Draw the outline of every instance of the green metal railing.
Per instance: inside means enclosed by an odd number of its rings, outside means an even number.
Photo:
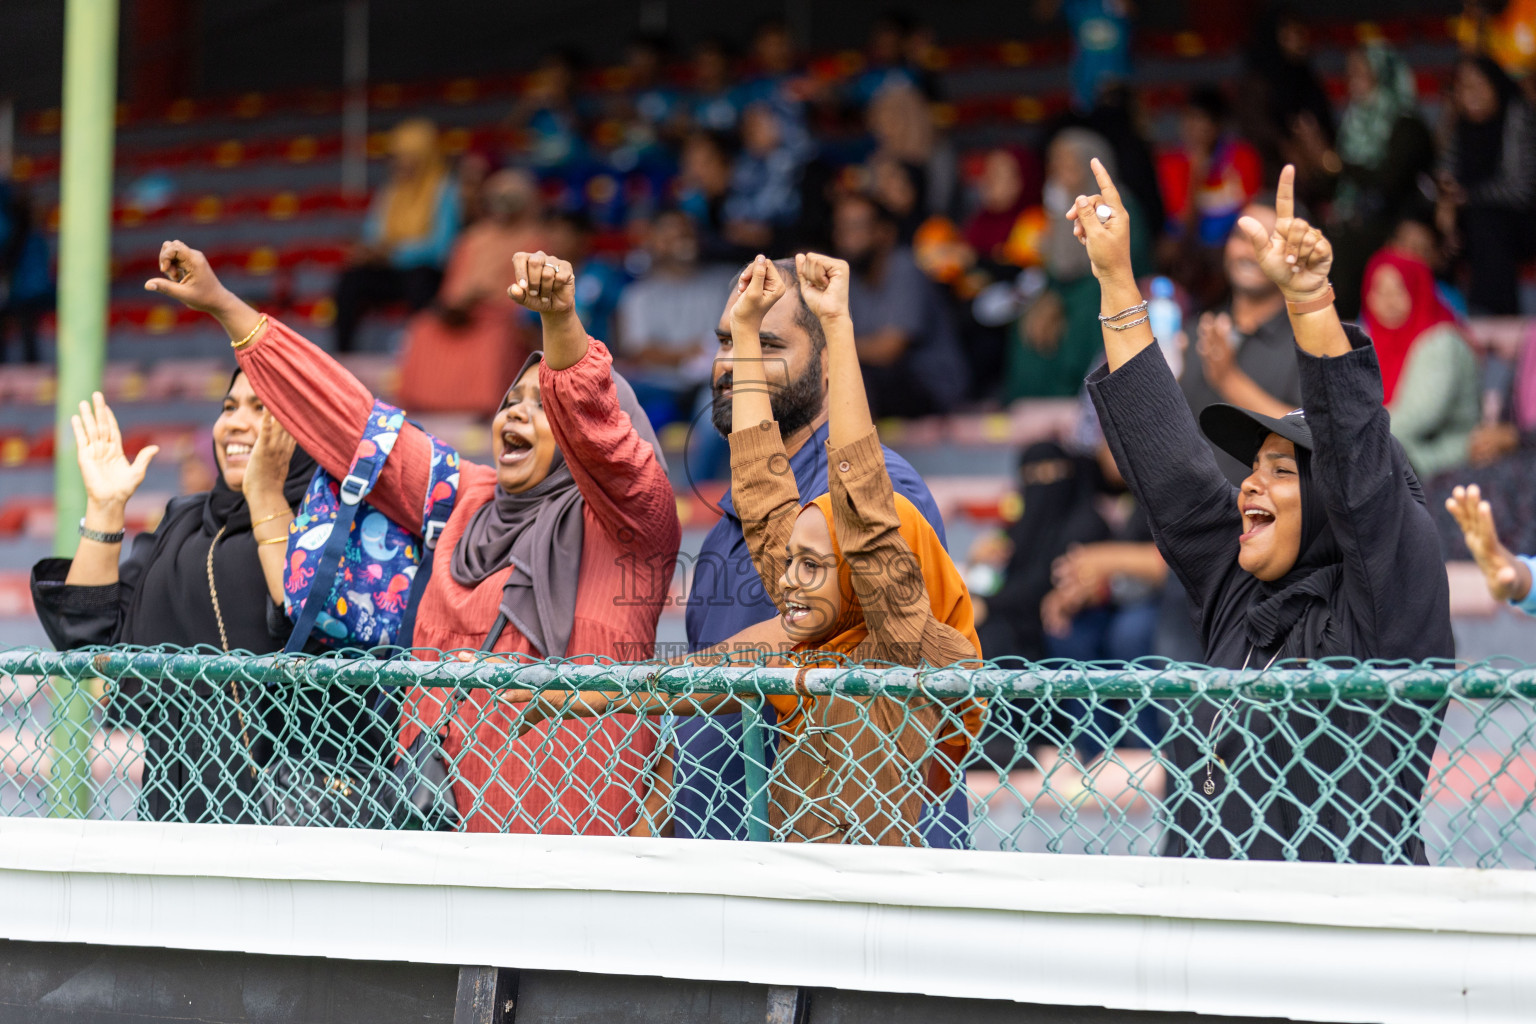
[[[165,649],[102,649],[59,653],[20,649],[0,651],[0,813],[388,828],[437,828],[590,834],[723,835],[760,840],[951,845],[979,849],[1428,863],[1496,867],[1536,867],[1536,670],[1525,666],[1430,666],[1344,663],[1235,672],[1180,665],[1038,665],[948,669],[763,667],[747,654],[724,666],[516,661],[459,651],[441,660],[233,655]],[[731,769],[700,755],[701,738],[680,742],[676,726],[686,714],[706,715],[702,745],[717,744]],[[50,714],[50,703],[87,707],[86,721]]]

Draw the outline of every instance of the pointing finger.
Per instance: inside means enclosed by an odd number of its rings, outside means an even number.
[[[1117,213],[1122,212],[1123,208],[1117,188],[1103,164],[1096,156],[1090,160],[1090,166],[1105,200],[1115,207]]]
[[[1281,171],[1277,187],[1275,208],[1278,219],[1286,219],[1294,216],[1294,187],[1295,169],[1293,165],[1287,164]]]

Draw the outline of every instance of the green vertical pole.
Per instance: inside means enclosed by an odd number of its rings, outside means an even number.
[[[70,416],[77,404],[101,386],[106,338],[118,41],[119,0],[66,0],[65,12],[60,235],[58,301],[55,490],[55,553],[69,557],[78,544],[77,525],[84,511],[85,495],[77,465]],[[89,746],[92,730],[89,695],[83,692],[78,681],[55,677],[51,687],[52,720],[49,737],[51,759],[50,814],[62,817],[82,817],[91,807]]]
[[[763,724],[762,708],[765,700],[762,696],[751,697],[743,695],[741,699],[743,707],[743,753],[745,784],[747,798],[746,811],[747,834],[750,841],[767,842],[770,837],[767,788],[768,776],[765,746],[767,731]]]

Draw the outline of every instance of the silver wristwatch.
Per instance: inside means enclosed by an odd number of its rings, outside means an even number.
[[[109,533],[88,528],[85,524],[85,519],[83,516],[80,521],[78,531],[81,538],[96,542],[108,544],[122,543],[126,535],[126,529],[121,529],[115,532]]]

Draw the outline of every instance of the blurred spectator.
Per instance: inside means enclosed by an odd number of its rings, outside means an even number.
[[[1018,657],[1037,662],[1047,657],[1046,636],[1041,615],[1041,603],[1053,589],[1052,568],[1056,560],[1075,547],[1107,540],[1111,531],[1095,505],[1101,475],[1094,459],[1071,455],[1056,442],[1040,442],[1026,447],[1018,459],[1017,478],[1024,513],[1006,528],[1006,538],[984,538],[973,551],[971,561],[1002,565],[1002,579],[997,591],[977,605],[978,632],[983,650],[989,658]]]
[[[934,285],[919,270],[909,249],[898,244],[898,229],[892,214],[876,201],[859,193],[841,197],[834,211],[834,246],[836,254],[850,263],[849,308],[857,333],[856,344],[874,417],[919,417],[949,412],[965,393],[970,382],[950,315]]]
[[[1155,654],[1162,610],[1161,589],[1168,575],[1167,566],[1154,543],[1149,520],[1131,499],[1107,444],[1101,440],[1094,456],[1100,475],[1100,501],[1113,494],[1119,506],[1112,517],[1107,515],[1108,536],[1103,540],[1071,546],[1051,563],[1052,588],[1041,601],[1040,612],[1048,657],[1085,662],[1131,662]],[[1160,712],[1152,703],[1143,703],[1133,715],[1127,700],[1101,701],[1091,711],[1087,701],[1068,701],[1063,710],[1080,721],[1075,746],[1082,762],[1090,761],[1108,747],[1145,750],[1157,744],[1164,730]],[[1117,738],[1122,722],[1134,727]]]
[[[1200,316],[1190,336],[1180,385],[1195,416],[1209,406],[1222,401],[1278,418],[1302,404],[1295,341],[1282,295],[1259,266],[1252,245],[1241,229],[1233,226],[1223,252],[1223,273],[1230,295],[1229,302]],[[1213,446],[1218,463],[1231,481],[1239,485],[1253,470]],[[1241,211],[1272,230],[1276,216],[1272,206],[1256,203]]]
[[[1098,283],[1092,276],[1087,254],[1063,216],[1078,195],[1094,194],[1098,189],[1089,166],[1091,158],[1099,158],[1113,176],[1116,166],[1110,144],[1101,136],[1082,128],[1069,128],[1058,133],[1047,151],[1043,225],[1040,246],[1048,281],[1047,289],[1027,308],[1017,324],[1015,344],[1009,347],[1003,397],[1007,402],[1026,397],[1072,397],[1080,391],[1084,377],[1102,351],[1102,332],[1098,319],[1100,300]],[[1150,232],[1133,194],[1122,193],[1129,217],[1134,264],[1139,274],[1150,264]]]
[[[987,152],[976,187],[978,206],[963,227],[964,242],[972,249],[972,261],[997,265],[1022,266],[1029,261],[1010,240],[1016,231],[1026,230],[1020,221],[1026,211],[1039,206],[1041,195],[1040,171],[1038,161],[1032,153],[1019,147],[1000,147]]]
[[[516,105],[509,119],[513,127],[523,135],[517,154],[518,159],[541,172],[569,172],[578,170],[586,158],[586,142],[589,114],[578,95],[579,78],[585,65],[582,56],[572,49],[561,49],[547,54],[531,77],[529,88]]]
[[[1176,236],[1197,241],[1204,247],[1223,245],[1242,208],[1255,197],[1262,182],[1262,163],[1256,148],[1230,131],[1226,100],[1215,87],[1201,87],[1195,90],[1180,115],[1180,146],[1162,157],[1160,171],[1169,227]]]
[[[868,190],[871,196],[889,211],[897,223],[899,243],[904,246],[911,246],[918,229],[926,218],[922,205],[922,183],[920,171],[912,165],[878,153],[868,164]]]
[[[614,349],[623,372],[656,428],[687,417],[699,388],[709,381],[718,342],[714,333],[721,304],[731,284],[732,269],[718,265],[700,266],[696,225],[685,213],[675,210],[661,212],[650,225],[645,242],[650,268],[643,278],[625,288],[618,303]]]
[[[434,298],[442,279],[442,270],[460,223],[459,192],[440,149],[436,127],[426,119],[410,119],[397,125],[390,138],[391,165],[388,178],[374,198],[364,225],[364,238],[337,283],[335,339],[338,352],[351,352],[362,317],[372,308],[403,301],[413,313],[422,309]]]
[[[1239,112],[1245,135],[1256,145],[1265,160],[1267,181],[1272,179],[1286,162],[1295,163],[1314,152],[1311,140],[1320,136],[1323,149],[1333,145],[1335,137],[1335,116],[1324,87],[1312,65],[1307,26],[1298,13],[1286,3],[1271,3],[1256,22],[1245,56],[1245,67]],[[1317,176],[1315,167],[1298,166],[1298,174],[1303,180]],[[1298,125],[1304,121],[1306,126],[1299,129],[1309,142],[1304,146],[1297,143]]]
[[[752,36],[750,48],[750,73],[738,88],[741,110],[755,103],[767,103],[779,114],[795,122],[793,128],[800,128],[801,109],[806,85],[800,81],[798,57],[793,36],[786,21],[778,17],[769,17],[759,23]]]
[[[913,212],[917,223],[931,214],[948,216],[953,212],[958,184],[958,161],[953,149],[938,133],[927,101],[918,89],[906,82],[886,87],[873,98],[868,108],[867,125],[876,145],[876,158],[884,158],[904,165],[919,195]]]
[[[1481,418],[1479,367],[1452,314],[1436,294],[1433,276],[1427,263],[1387,249],[1372,258],[1365,273],[1362,325],[1372,339],[1381,368],[1384,400],[1390,412],[1392,433],[1402,445],[1416,471],[1425,479],[1467,461],[1470,439]]]
[[[397,392],[400,404],[412,412],[449,411],[494,415],[531,345],[517,305],[505,295],[514,253],[544,248],[537,183],[527,171],[505,170],[488,177],[480,202],[487,216],[465,230],[454,247],[440,291],[431,307],[413,317],[407,328]]]
[[[663,66],[668,50],[665,41],[655,36],[642,35],[632,39],[628,47],[625,71],[627,78],[625,93],[636,121],[649,127],[658,138],[680,125],[683,114],[683,99],[679,91],[664,79]]]
[[[55,297],[48,243],[34,222],[31,204],[23,193],[8,182],[0,181],[0,363],[8,358],[10,332],[13,324],[19,335],[22,362],[39,362],[38,329],[41,318],[54,307]]]
[[[723,209],[725,239],[733,244],[761,251],[783,247],[783,243],[775,244],[793,231],[801,209],[800,177],[807,155],[803,140],[788,133],[785,118],[771,103],[755,102],[743,112],[741,122],[742,151],[736,159]]]
[[[1043,20],[1053,19],[1058,12],[1064,15],[1072,37],[1073,47],[1069,73],[1073,102],[1081,110],[1093,109],[1102,88],[1110,84],[1127,81],[1130,71],[1130,47],[1132,4],[1129,0],[1036,0],[1036,15]]]
[[[1440,190],[1440,229],[1458,237],[1469,268],[1468,305],[1476,315],[1514,315],[1519,313],[1519,264],[1532,250],[1527,240],[1536,192],[1536,143],[1531,110],[1507,75],[1487,56],[1461,60],[1457,67],[1437,177]]]
[[[579,320],[591,336],[605,341],[614,337],[613,317],[626,282],[624,272],[608,259],[594,256],[594,232],[590,220],[581,212],[561,211],[553,214],[545,222],[544,233],[548,252],[559,255],[571,263],[575,274],[574,304]]]
[[[915,87],[919,84],[916,76],[907,65],[906,46],[914,27],[911,18],[901,12],[889,11],[875,17],[866,48],[866,67],[851,79],[845,90],[848,103],[857,109],[863,109],[884,89],[892,87]]]
[[[1340,121],[1336,151],[1325,149],[1318,161],[1336,182],[1326,233],[1336,252],[1331,277],[1341,318],[1352,319],[1359,313],[1363,271],[1368,258],[1384,244],[1400,214],[1419,193],[1419,179],[1433,168],[1433,140],[1417,111],[1413,73],[1396,51],[1379,41],[1349,53],[1346,65],[1350,100]]]
[[[678,205],[695,221],[702,260],[706,262],[742,263],[755,254],[756,249],[736,244],[727,237],[726,202],[730,193],[734,157],[726,137],[714,132],[696,131],[688,136],[682,147],[679,177],[677,183]]]
[[[1137,101],[1137,94],[1126,83],[1110,83],[1101,88],[1098,102],[1088,114],[1079,119],[1078,125],[1105,137],[1112,145],[1118,167],[1117,184],[1122,192],[1131,192],[1142,210],[1153,236],[1160,234],[1167,219],[1159,182],[1157,161],[1142,126],[1144,118]]]
[[[740,98],[734,90],[731,74],[731,57],[726,45],[718,39],[705,39],[694,50],[692,92],[683,100],[693,125],[709,132],[726,132],[735,130],[740,113]]]
[[[1386,248],[1412,256],[1428,265],[1434,275],[1437,295],[1459,320],[1467,318],[1467,306],[1465,297],[1453,284],[1446,280],[1447,256],[1444,238],[1436,225],[1435,206],[1426,201],[1410,208],[1399,221],[1388,241]]]

